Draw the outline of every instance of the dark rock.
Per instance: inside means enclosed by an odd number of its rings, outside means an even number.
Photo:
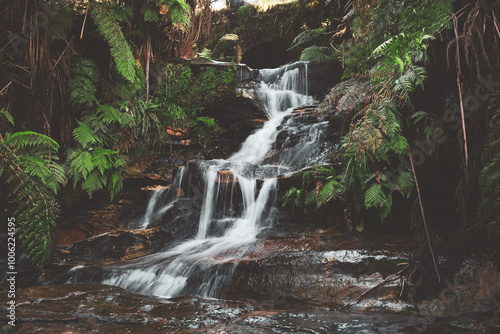
[[[343,70],[341,64],[335,59],[312,61],[308,63],[309,94],[313,96],[316,100],[321,101],[330,90],[334,86],[341,81]]]
[[[235,93],[226,93],[211,105],[206,108],[203,112],[203,116],[213,117],[217,122],[225,131],[221,137],[229,144],[232,151],[236,151],[241,143],[254,131],[262,126],[262,120],[267,120],[267,116],[263,110],[255,100],[245,97],[236,95]]]
[[[68,249],[57,252],[55,258],[55,262],[64,263],[68,262],[75,264],[82,262],[97,262],[123,260],[138,257],[158,250],[164,247],[165,243],[171,239],[171,235],[158,228],[144,230],[126,230],[100,235],[75,243]]]
[[[102,333],[168,333],[179,332],[196,329],[209,328],[216,324],[222,324],[234,321],[253,308],[243,303],[208,300],[187,296],[168,300],[131,293],[117,287],[89,284],[59,285],[37,287],[26,289],[18,289],[16,299],[16,333],[61,333],[65,332],[91,333],[97,330]],[[7,294],[1,294],[0,299],[0,308],[2,312],[7,310]]]
[[[173,237],[172,240],[179,242],[195,236],[197,232],[200,218],[201,205],[198,199],[182,198],[174,202],[173,205],[161,219],[159,223],[161,230]],[[167,247],[167,243],[162,246]]]
[[[438,298],[432,300],[419,303],[418,307],[419,313],[446,317],[457,317],[463,314],[488,313],[498,307],[500,300],[500,271],[490,262],[481,262],[469,259],[464,261],[454,276],[452,281],[446,280],[445,285]]]
[[[387,243],[379,243],[380,249],[372,249],[378,242],[374,240],[358,240],[349,246],[355,249],[346,249],[346,243],[340,247],[335,243],[339,238],[314,238],[300,237],[273,241],[265,241],[259,245],[257,250],[238,263],[234,277],[226,292],[226,297],[251,298],[267,302],[280,302],[291,301],[339,307],[352,302],[360,295],[383,281],[386,277],[399,271],[398,263],[407,261],[406,255],[399,247],[404,248],[402,242],[394,243],[391,249]],[[412,304],[399,299],[401,285],[393,283],[382,285],[373,291],[360,303],[352,303],[351,308],[366,311],[382,311],[399,312],[413,309]]]
[[[168,63],[177,64],[181,64],[189,66],[195,75],[199,73],[202,68],[208,67],[212,67],[217,69],[221,71],[236,66],[235,84],[243,82],[249,82],[254,80],[257,78],[258,72],[250,68],[244,64],[237,64],[233,62],[224,62],[211,60],[206,58],[201,57],[199,58],[194,58],[190,59],[182,58],[168,58],[164,60]]]

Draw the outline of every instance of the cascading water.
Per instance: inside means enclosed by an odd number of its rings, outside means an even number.
[[[307,63],[301,62],[276,69],[260,70],[260,83],[256,85],[255,92],[262,104],[269,118],[264,126],[249,136],[238,151],[226,160],[215,160],[197,163],[197,177],[202,177],[202,205],[197,234],[193,238],[165,251],[130,261],[125,264],[106,266],[101,283],[119,286],[139,293],[170,297],[186,294],[191,294],[207,297],[216,296],[221,287],[230,279],[237,263],[256,239],[261,230],[267,226],[272,218],[277,182],[276,177],[281,171],[275,166],[261,166],[275,141],[281,124],[286,116],[291,114],[294,108],[312,103],[314,99],[307,95]],[[189,162],[186,168],[177,173],[179,176],[169,191],[171,198],[164,207],[157,209],[156,201],[161,194],[158,190],[153,193],[141,228],[147,228],[154,216],[164,214],[175,199],[173,195],[182,185],[182,178],[191,171]],[[311,160],[312,154],[305,143],[314,144],[320,136],[316,125],[307,131],[299,151],[291,151],[301,155],[300,162],[289,155],[278,162],[287,168],[298,169]]]

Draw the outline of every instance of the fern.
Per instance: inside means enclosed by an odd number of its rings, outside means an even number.
[[[111,6],[104,3],[93,3],[89,10],[97,26],[97,29],[100,34],[108,44],[116,66],[117,71],[128,81],[131,83],[137,82],[136,69],[136,63],[129,44],[125,38],[121,29],[119,22],[125,20],[127,16],[126,13],[120,11],[118,6]]]
[[[288,51],[295,49],[299,47],[308,46],[315,43],[321,35],[321,34],[325,33],[327,26],[327,24],[322,24],[319,28],[315,29],[307,29],[305,30],[295,37],[292,43],[288,49]]]
[[[21,245],[25,247],[29,258],[40,268],[50,262],[53,250],[53,238],[55,227],[55,220],[59,212],[59,206],[56,196],[62,183],[66,181],[65,173],[61,166],[57,164],[57,152],[59,145],[49,137],[28,131],[15,133],[12,135],[6,134],[5,138],[0,137],[0,169],[8,187],[11,200],[16,206],[13,215],[17,217],[18,225],[18,235]]]
[[[342,176],[336,176],[335,178],[331,178],[322,188],[316,199],[317,204],[317,208],[325,204],[331,200],[335,198],[338,198],[343,189],[339,180]]]
[[[97,100],[95,96],[96,92],[96,86],[98,79],[97,67],[93,61],[85,59],[80,59],[80,60],[71,65],[71,73],[75,76],[68,81],[69,95],[69,100],[74,106],[81,107],[92,107],[97,104]]]
[[[188,4],[183,0],[161,0],[160,3],[168,8],[170,16],[170,19],[173,25],[179,27],[184,30],[188,29],[190,22],[190,8]]]
[[[8,111],[4,109],[0,109],[0,118],[2,117],[6,119],[7,122],[14,126],[14,120],[13,118]]]
[[[304,203],[304,193],[303,189],[298,189],[294,187],[291,187],[284,196],[284,200],[283,207],[287,207],[287,206],[291,207],[293,213],[297,208],[298,208],[302,207]]]
[[[300,57],[300,61],[304,61],[319,60],[325,59],[329,57],[329,49],[325,47],[315,46],[315,45],[307,48],[303,50]]]
[[[64,40],[67,34],[73,26],[73,18],[74,12],[73,5],[69,2],[63,2],[61,1],[54,5],[55,8],[50,8],[54,11],[51,16],[50,14],[48,20],[47,29],[52,39],[57,40]]]
[[[69,151],[66,164],[68,169],[68,175],[72,178],[73,188],[76,189],[79,185],[87,194],[91,199],[95,192],[106,190],[108,191],[112,201],[119,194],[123,187],[122,181],[120,175],[125,165],[124,159],[120,156],[118,152],[100,147],[93,150],[81,149],[74,149]]]

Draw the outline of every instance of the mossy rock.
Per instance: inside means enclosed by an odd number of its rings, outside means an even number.
[[[239,63],[241,60],[241,52],[240,41],[238,35],[234,34],[226,34],[218,41],[212,54],[212,58],[217,60],[230,62],[234,62]]]

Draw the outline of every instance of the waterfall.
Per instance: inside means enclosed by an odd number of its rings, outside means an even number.
[[[164,297],[172,297],[184,294],[193,294],[205,297],[217,296],[218,292],[231,278],[238,261],[250,247],[272,216],[276,193],[277,182],[276,178],[281,168],[274,168],[272,173],[259,173],[271,148],[275,141],[284,118],[292,113],[293,109],[313,102],[313,98],[307,95],[307,63],[301,62],[274,69],[261,70],[255,91],[269,118],[264,126],[249,136],[240,149],[226,160],[215,160],[197,163],[198,177],[202,179],[202,205],[197,234],[193,238],[165,251],[150,255],[121,264],[109,265],[104,268],[102,283],[119,286],[136,292]],[[189,166],[182,169],[172,187],[168,190],[170,199],[163,208],[157,209],[157,200],[161,193],[156,190],[152,195],[141,228],[148,227],[153,217],[164,214],[176,199],[175,193],[182,187],[182,178],[191,172]],[[317,129],[308,131],[305,141],[313,143],[319,137]],[[283,158],[282,163],[289,167],[295,163],[293,157]],[[309,146],[303,144],[302,150],[312,150]]]

